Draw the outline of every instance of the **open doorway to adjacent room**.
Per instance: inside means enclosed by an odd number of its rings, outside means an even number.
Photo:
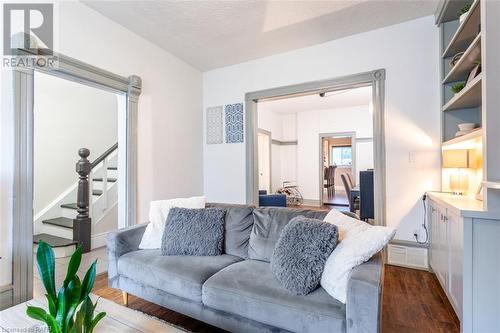
[[[323,191],[321,201],[326,205],[336,206],[340,208],[349,207],[349,201],[342,180],[344,174],[346,179],[354,184],[355,157],[355,133],[332,133],[330,134],[320,134],[321,147],[320,154],[320,159],[322,163],[320,170],[320,176],[323,175],[323,182],[320,182],[320,191]]]
[[[255,139],[249,142],[255,144],[255,149],[248,149],[251,166],[256,166],[255,187],[258,191],[255,202],[262,206],[313,206],[328,209],[334,208],[356,213],[362,219],[376,223],[375,218],[376,206],[385,215],[384,190],[385,168],[383,150],[383,122],[381,101],[383,93],[375,83],[380,81],[377,80],[365,83],[352,83],[329,88],[311,88],[315,83],[302,84],[306,89],[301,91],[301,85],[273,89],[253,93],[263,98],[252,98],[252,93],[247,94],[248,112],[247,119],[255,121]],[[253,122],[246,122],[252,128]],[[316,82],[320,87],[324,82]],[[354,79],[356,75],[348,79]]]

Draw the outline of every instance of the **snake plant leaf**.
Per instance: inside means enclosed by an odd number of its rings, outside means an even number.
[[[27,306],[26,314],[30,317],[36,320],[43,321],[45,321],[45,318],[47,314],[45,310],[43,308],[32,306]]]
[[[65,288],[61,287],[59,290],[58,296],[58,300],[56,316],[55,318],[60,328],[62,329],[65,321],[66,310],[67,308],[66,303],[66,299]]]
[[[69,282],[67,287],[65,291],[66,306],[66,310],[65,319],[63,327],[63,331],[68,331],[69,324],[72,319],[77,307],[80,303],[81,288],[81,284],[79,278],[75,275],[72,280]]]
[[[94,306],[89,296],[87,296],[82,304],[82,308],[84,312],[84,333],[88,333],[88,329],[89,329],[92,323],[93,316],[95,307]]]
[[[62,333],[62,332],[56,320],[52,316],[48,315],[46,317],[45,323],[47,324],[50,333]]]
[[[104,318],[106,316],[106,312],[101,312],[97,314],[92,321],[91,325],[87,333],[92,333],[94,329],[100,320]]]
[[[94,285],[96,273],[96,266],[97,260],[95,260],[92,264],[91,266],[86,273],[84,278],[82,282],[81,295],[80,300],[82,301],[88,297],[88,296],[92,290]]]
[[[45,294],[45,295],[47,299],[49,311],[50,315],[51,315],[54,317],[56,316],[57,308],[56,301],[51,295],[47,294]]]
[[[55,279],[55,262],[54,253],[51,247],[47,243],[40,241],[38,245],[37,254],[37,264],[38,270],[44,286],[48,294],[54,299],[56,298]]]
[[[66,276],[64,282],[64,287],[66,287],[77,273],[80,266],[81,261],[82,257],[82,250],[81,246],[78,246],[78,247],[71,257],[68,267]]]
[[[83,330],[85,312],[82,306],[78,312],[77,312],[72,330],[72,333],[84,333]]]
[[[43,309],[38,307],[30,306],[28,306],[26,312],[28,316],[34,319],[45,322],[49,328],[49,332],[54,333],[62,333],[60,328],[58,324],[54,318]]]

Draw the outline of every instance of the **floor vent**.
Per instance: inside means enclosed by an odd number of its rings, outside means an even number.
[[[428,249],[420,247],[414,247],[410,245],[388,244],[388,264],[419,269],[428,270]]]

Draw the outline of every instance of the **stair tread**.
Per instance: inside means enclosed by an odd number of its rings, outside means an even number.
[[[103,180],[103,178],[99,177],[97,178],[93,178],[93,181],[102,182]],[[108,177],[107,180],[109,182],[116,182],[117,180],[116,178],[112,178]]]
[[[76,210],[78,209],[77,204],[78,203],[66,203],[68,204],[63,204],[59,207],[64,208],[66,208]]]
[[[72,229],[73,227],[73,219],[63,217],[60,217],[51,219],[45,220],[43,220],[42,223],[47,224],[49,224],[66,228]]]
[[[38,234],[33,236],[33,244],[37,244],[41,241],[43,241],[53,247],[64,247],[78,244],[78,242],[73,240],[56,236],[48,234],[42,233],[43,234]]]
[[[103,194],[103,191],[101,190],[94,190],[93,189],[92,194],[95,195],[99,196]]]
[[[110,166],[106,168],[109,170],[115,170],[119,169],[115,166]]]

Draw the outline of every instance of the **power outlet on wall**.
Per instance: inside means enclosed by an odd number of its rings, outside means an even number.
[[[420,234],[419,235],[419,230],[415,229],[413,235],[416,241],[417,240],[418,242],[419,238]]]

